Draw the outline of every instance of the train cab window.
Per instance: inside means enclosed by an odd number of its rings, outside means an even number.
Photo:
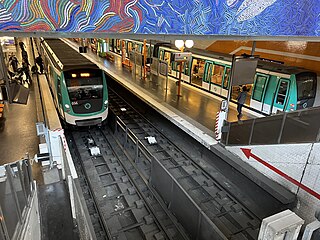
[[[224,72],[224,66],[217,65],[213,65],[211,75],[211,83],[221,86],[222,85],[222,81]]]
[[[285,103],[286,98],[289,84],[289,82],[285,80],[279,80],[281,81],[279,86],[278,89],[277,95],[276,98],[276,103],[280,105],[284,105]]]
[[[228,67],[226,67],[224,75],[223,83],[223,87],[224,89],[228,89],[229,84],[229,80],[231,69]]]
[[[205,60],[201,59],[198,59],[194,58],[192,62],[191,76],[191,83],[201,86],[202,86],[202,81],[204,73],[205,64]]]
[[[81,71],[75,71],[65,72],[65,75],[67,88],[71,102],[75,102],[83,100],[94,99],[101,99],[103,95],[103,88],[102,75],[101,71],[85,70]],[[83,74],[83,76],[80,75]]]
[[[262,101],[264,90],[267,82],[267,78],[266,76],[256,75],[255,85],[252,97],[252,99],[256,100],[260,102]]]
[[[298,101],[304,100],[307,99],[315,98],[316,92],[316,84],[317,78],[315,73],[301,73],[297,75],[296,76],[297,87],[298,95]]]

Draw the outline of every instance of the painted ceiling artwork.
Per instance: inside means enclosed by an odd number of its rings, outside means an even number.
[[[45,32],[76,32],[117,33],[164,34],[215,35],[275,36],[320,36],[320,0],[0,0],[0,31]]]

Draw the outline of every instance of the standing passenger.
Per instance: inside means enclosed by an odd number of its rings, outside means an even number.
[[[26,81],[30,84],[31,84],[31,80],[29,66],[30,65],[27,61],[26,62],[24,58],[22,61],[22,67],[24,74],[25,72],[26,77]]]
[[[43,60],[40,54],[39,55],[35,60],[36,60],[36,64],[38,64],[40,68],[40,74],[43,74],[44,67],[43,64]]]
[[[245,85],[242,89],[242,90],[239,94],[237,98],[237,102],[238,106],[237,107],[238,114],[237,116],[239,121],[241,119],[242,115],[242,108],[246,100],[247,92],[247,88]]]
[[[10,63],[12,67],[14,73],[15,71],[16,73],[18,66],[18,60],[17,59],[14,55],[10,57]]]

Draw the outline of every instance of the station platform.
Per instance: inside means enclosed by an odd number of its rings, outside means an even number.
[[[167,83],[165,77],[148,74],[145,80],[140,77],[140,67],[137,67],[136,74],[128,68],[122,66],[121,61],[121,57],[115,54],[114,61],[110,61],[100,57],[96,54],[89,51],[84,55],[90,60],[96,64],[110,76],[151,106],[156,109],[169,120],[207,147],[208,148],[216,144],[214,129],[216,119],[216,115],[219,110],[222,99],[216,96],[185,83],[182,83],[181,91],[182,97],[177,97],[177,89],[176,80],[170,77]],[[237,115],[236,104],[231,103],[229,110],[228,121],[237,121]],[[252,111],[247,109],[243,109],[243,120],[256,117]],[[78,51],[79,44],[70,40],[64,39],[63,40]]]
[[[0,166],[11,163],[24,158],[27,152],[31,160],[33,180],[36,180],[39,197],[39,210],[41,222],[41,229],[42,239],[79,239],[78,234],[73,225],[73,220],[71,214],[71,210],[68,190],[64,181],[59,178],[58,170],[56,168],[50,169],[41,166],[41,162],[36,162],[34,158],[36,154],[39,154],[39,145],[42,141],[37,134],[36,123],[46,121],[48,126],[54,129],[61,128],[60,121],[54,106],[48,83],[45,75],[38,75],[29,73],[32,79],[30,84],[24,82],[23,87],[27,89],[29,93],[26,104],[20,104],[14,97],[12,105],[5,101],[3,111],[3,115],[0,119],[0,150],[1,154],[0,161]],[[33,54],[31,43],[29,38],[20,38],[16,42],[23,42],[26,50],[28,54],[29,68],[35,65],[34,58],[39,54],[33,43],[35,53]],[[21,67],[22,58],[19,46],[17,44],[15,51],[8,54],[14,54],[17,58],[19,62],[18,67]],[[9,71],[13,71],[11,67],[8,63],[8,55],[5,60]]]
[[[27,152],[32,158],[38,151],[39,138],[37,137],[35,125],[37,121],[37,110],[35,100],[35,90],[33,84],[29,86],[29,96],[27,100],[27,104],[21,104],[15,103],[11,104],[5,103],[3,115],[0,119],[0,153],[1,151],[0,165],[13,162],[18,160],[24,157]],[[24,41],[29,58],[31,66],[33,63],[31,48],[29,46],[29,41]],[[17,56],[19,63],[19,68],[21,65],[22,58],[21,56],[20,49],[13,53]]]

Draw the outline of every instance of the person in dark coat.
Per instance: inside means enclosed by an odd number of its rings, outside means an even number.
[[[35,58],[36,63],[39,67],[40,69],[40,73],[43,74],[44,67],[43,64],[43,60],[40,54],[39,55],[36,59]]]
[[[17,59],[14,55],[10,57],[10,65],[12,66],[13,72],[16,72],[18,68],[18,60]]]
[[[27,79],[28,83],[31,83],[30,69],[29,68],[30,64],[26,61],[25,60],[24,58],[22,61],[22,68],[26,76],[26,81]]]
[[[245,85],[242,89],[242,90],[239,94],[237,98],[237,102],[238,106],[237,107],[238,114],[237,116],[239,121],[241,119],[242,115],[242,108],[246,100],[247,95],[247,91],[248,91],[246,86]]]
[[[21,52],[22,58],[25,62],[29,64],[28,57],[28,56],[27,52],[23,49]]]
[[[24,42],[20,41],[19,44],[21,51],[25,50],[25,46]]]

